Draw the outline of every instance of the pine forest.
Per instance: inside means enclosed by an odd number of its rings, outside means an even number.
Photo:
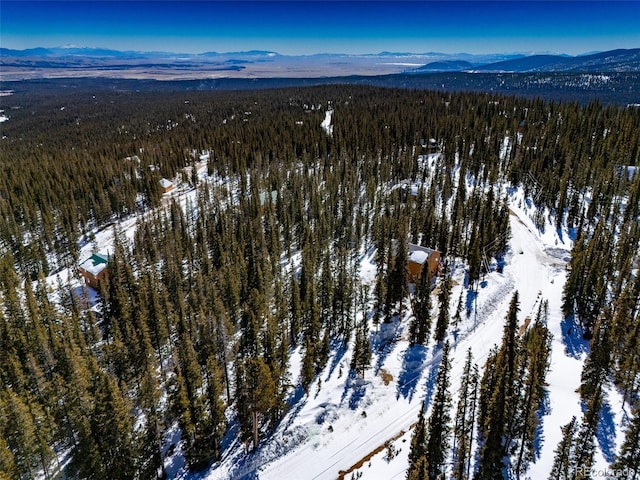
[[[366,422],[371,420],[372,378],[384,377],[388,354],[402,341],[406,378],[391,378],[398,398],[414,402],[405,443],[377,439],[391,457],[400,446],[407,461],[401,479],[530,479],[543,444],[552,451],[545,474],[552,480],[592,478],[589,470],[603,457],[615,478],[640,479],[640,173],[640,108],[544,100],[484,93],[431,91],[346,85],[230,91],[98,89],[88,84],[23,82],[0,99],[7,118],[0,126],[0,479],[158,479],[175,477],[178,458],[180,479],[234,465],[217,478],[262,478],[263,458],[277,458],[314,439],[299,428],[286,448],[272,439],[291,431],[296,412],[327,391],[329,382],[340,382],[342,397],[332,400]],[[506,283],[491,312],[502,335],[484,339],[489,354],[480,357],[462,345],[485,320],[477,306],[495,279],[506,278],[520,253],[514,246],[516,209],[530,213],[531,233],[561,236],[571,247],[558,265],[558,302],[551,304],[543,291],[534,305]],[[579,376],[577,413],[563,425],[548,425],[552,341],[573,350]],[[624,414],[613,446],[602,448],[602,419],[611,413],[614,394]],[[107,266],[109,274],[90,287],[79,268],[92,254]],[[437,252],[436,266],[412,275],[407,262]],[[313,422],[324,435],[335,435],[330,410]],[[315,478],[360,478],[358,470],[338,472],[342,466]],[[409,374],[421,375],[422,398]],[[547,430],[562,440],[550,446]]]

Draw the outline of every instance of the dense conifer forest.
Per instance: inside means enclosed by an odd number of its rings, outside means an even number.
[[[539,229],[550,221],[576,233],[563,296],[563,315],[573,319],[591,344],[579,387],[585,414],[565,426],[550,478],[576,479],[593,457],[595,428],[605,386],[616,387],[633,413],[613,465],[640,474],[638,438],[640,381],[640,176],[625,167],[640,165],[640,112],[637,108],[546,101],[481,93],[455,93],[341,85],[251,91],[168,91],[37,89],[1,98],[8,120],[0,126],[0,479],[57,478],[63,468],[68,478],[123,479],[164,477],[164,434],[172,424],[180,427],[188,469],[199,471],[221,458],[226,436],[238,436],[250,455],[280,422],[295,397],[308,393],[334,349],[352,349],[351,374],[362,377],[371,366],[370,327],[411,309],[410,342],[414,345],[438,344],[442,351],[430,413],[422,412],[413,433],[407,479],[497,479],[507,469],[518,479],[534,459],[534,443],[549,361],[549,337],[545,302],[524,332],[517,324],[518,292],[504,315],[504,335],[480,366],[469,353],[459,393],[450,388],[447,334],[465,312],[461,298],[452,298],[448,264],[456,258],[466,262],[468,289],[474,290],[487,272],[486,258],[501,258],[509,244],[509,190],[520,187],[536,202]],[[58,273],[78,266],[81,249],[102,229],[112,230],[115,241],[109,256],[109,279],[100,285],[98,304],[92,309]],[[406,241],[440,250],[443,265],[436,280],[421,278],[409,288],[406,270]],[[371,289],[357,282],[359,257],[376,249],[376,281]],[[172,179],[194,194],[187,199],[162,194],[160,178]],[[291,384],[290,357],[295,348],[302,352],[299,384]],[[121,230],[122,220],[137,219],[133,236]],[[424,186],[409,196],[402,181]],[[206,181],[196,174],[206,156]],[[330,110],[332,130],[320,128]],[[471,437],[478,437],[478,451],[471,451]]]

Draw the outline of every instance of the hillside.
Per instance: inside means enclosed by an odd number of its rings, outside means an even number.
[[[474,67],[474,71],[495,72],[573,72],[592,73],[615,72],[637,72],[640,68],[640,48],[626,50],[622,49],[582,56],[534,55],[528,57],[483,65]]]
[[[525,55],[495,62],[471,62],[464,60],[455,60],[432,62],[412,70],[417,73],[455,71],[509,73],[554,73],[567,72],[590,73],[625,72],[638,72],[640,68],[640,49],[622,49],[578,56],[542,54]]]
[[[10,478],[337,478],[402,478],[423,475],[486,479],[555,478],[564,464],[572,477],[609,468],[638,473],[640,286],[640,177],[639,118],[636,108],[555,102],[482,93],[425,91],[341,85],[238,91],[153,90],[71,83],[54,90],[27,81],[1,97],[6,120],[0,123],[0,253],[0,471]],[[108,268],[95,289],[85,279]]]

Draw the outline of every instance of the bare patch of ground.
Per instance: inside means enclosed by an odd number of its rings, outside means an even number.
[[[385,386],[387,386],[393,381],[393,377],[386,369],[382,368],[380,370],[380,375]]]
[[[531,317],[527,316],[524,321],[519,330],[519,335],[522,336],[530,324],[531,320]]]

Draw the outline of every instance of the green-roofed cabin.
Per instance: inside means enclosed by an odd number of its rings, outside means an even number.
[[[95,289],[99,288],[99,283],[108,277],[108,257],[98,253],[96,253],[79,265],[79,271],[83,278],[86,285],[90,286]]]

